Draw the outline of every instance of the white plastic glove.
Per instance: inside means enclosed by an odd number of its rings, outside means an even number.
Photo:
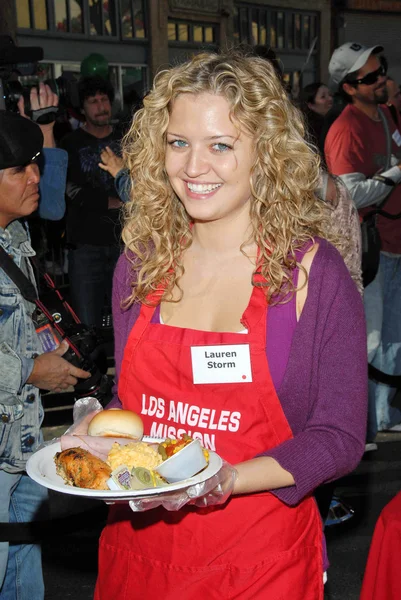
[[[64,435],[68,434],[81,435],[87,434],[88,427],[89,423],[97,412],[103,411],[103,407],[97,399],[93,397],[85,397],[79,399],[74,403],[73,412],[73,424],[65,431]]]
[[[224,461],[222,467],[215,475],[203,482],[176,491],[168,492],[159,495],[145,496],[130,501],[129,506],[133,512],[141,512],[161,506],[169,511],[177,511],[187,504],[202,507],[224,504],[228,498],[232,493],[237,475],[236,469],[228,463]]]

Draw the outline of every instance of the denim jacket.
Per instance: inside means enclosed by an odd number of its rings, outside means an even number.
[[[64,150],[57,148],[43,148],[40,162],[41,170],[41,176],[39,185],[40,191],[40,199],[38,213],[41,218],[51,220],[58,220],[62,219],[65,213],[66,206],[65,199],[65,193],[68,159],[68,153]]]
[[[131,184],[131,180],[129,170],[124,168],[119,171],[116,175],[114,184],[118,195],[121,201],[124,203],[128,202],[130,200]]]
[[[26,364],[43,351],[31,316],[35,306],[24,299],[13,282],[0,267],[0,469],[12,473],[24,471],[27,459],[38,447],[42,440],[40,430],[43,419],[43,409],[38,388],[25,382],[26,376]],[[13,221],[4,229],[0,228],[0,244],[29,278],[34,283],[34,273],[28,258],[35,254],[31,246],[27,228],[18,221]]]

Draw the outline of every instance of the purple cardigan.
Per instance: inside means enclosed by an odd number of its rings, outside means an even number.
[[[319,240],[320,245],[312,264],[308,287],[308,296],[299,322],[292,323],[291,303],[276,306],[269,310],[266,351],[273,378],[284,412],[295,437],[262,454],[275,458],[281,466],[294,476],[295,485],[273,491],[281,500],[290,505],[294,505],[324,482],[336,479],[353,470],[357,465],[364,451],[367,413],[367,373],[366,332],[363,307],[360,295],[340,255],[334,247],[324,240]],[[121,302],[130,294],[129,279],[129,261],[122,255],[115,270],[113,292],[113,312],[115,343],[116,383],[119,376],[125,345],[141,308],[137,303],[127,310],[121,309]],[[119,406],[119,401],[116,395],[109,406]],[[288,354],[288,360],[281,360],[277,353]]]

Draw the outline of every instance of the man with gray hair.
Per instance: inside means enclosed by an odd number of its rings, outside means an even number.
[[[43,147],[43,135],[38,125],[14,113],[0,110],[0,365],[0,523],[18,523],[42,520],[48,491],[28,477],[25,470],[27,460],[42,442],[41,425],[44,416],[40,395],[40,389],[59,391],[77,383],[78,378],[88,378],[91,374],[74,366],[62,357],[69,346],[65,340],[55,350],[46,352],[46,343],[42,343],[34,317],[35,303],[16,282],[16,272],[21,281],[35,291],[35,282],[30,258],[35,254],[30,244],[29,231],[23,220],[38,208],[40,176],[38,162]],[[0,599],[41,600],[44,595],[40,548],[38,544],[1,541],[0,546]]]
[[[391,215],[401,214],[401,139],[400,128],[392,119],[386,103],[388,96],[386,85],[387,66],[380,56],[383,46],[366,47],[356,42],[348,42],[335,50],[330,61],[329,70],[332,82],[337,86],[347,105],[329,129],[325,143],[325,156],[329,170],[343,179],[362,218],[370,213],[376,222],[381,241],[380,263],[376,276],[365,288],[364,296],[367,325],[369,362],[378,369],[389,374],[401,374],[401,221],[374,213],[385,200],[384,210]],[[368,442],[373,442],[377,430],[386,430],[401,422],[401,412],[392,406],[391,402],[396,390],[384,384],[376,384],[370,381],[369,404]]]

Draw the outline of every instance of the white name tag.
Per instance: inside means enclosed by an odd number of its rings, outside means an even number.
[[[191,351],[193,378],[194,384],[223,383],[245,383],[252,382],[252,376],[249,344],[237,344],[235,345],[199,346],[191,347]]]
[[[394,141],[397,145],[397,146],[401,146],[401,135],[398,129],[396,129],[393,134],[392,137]]]

